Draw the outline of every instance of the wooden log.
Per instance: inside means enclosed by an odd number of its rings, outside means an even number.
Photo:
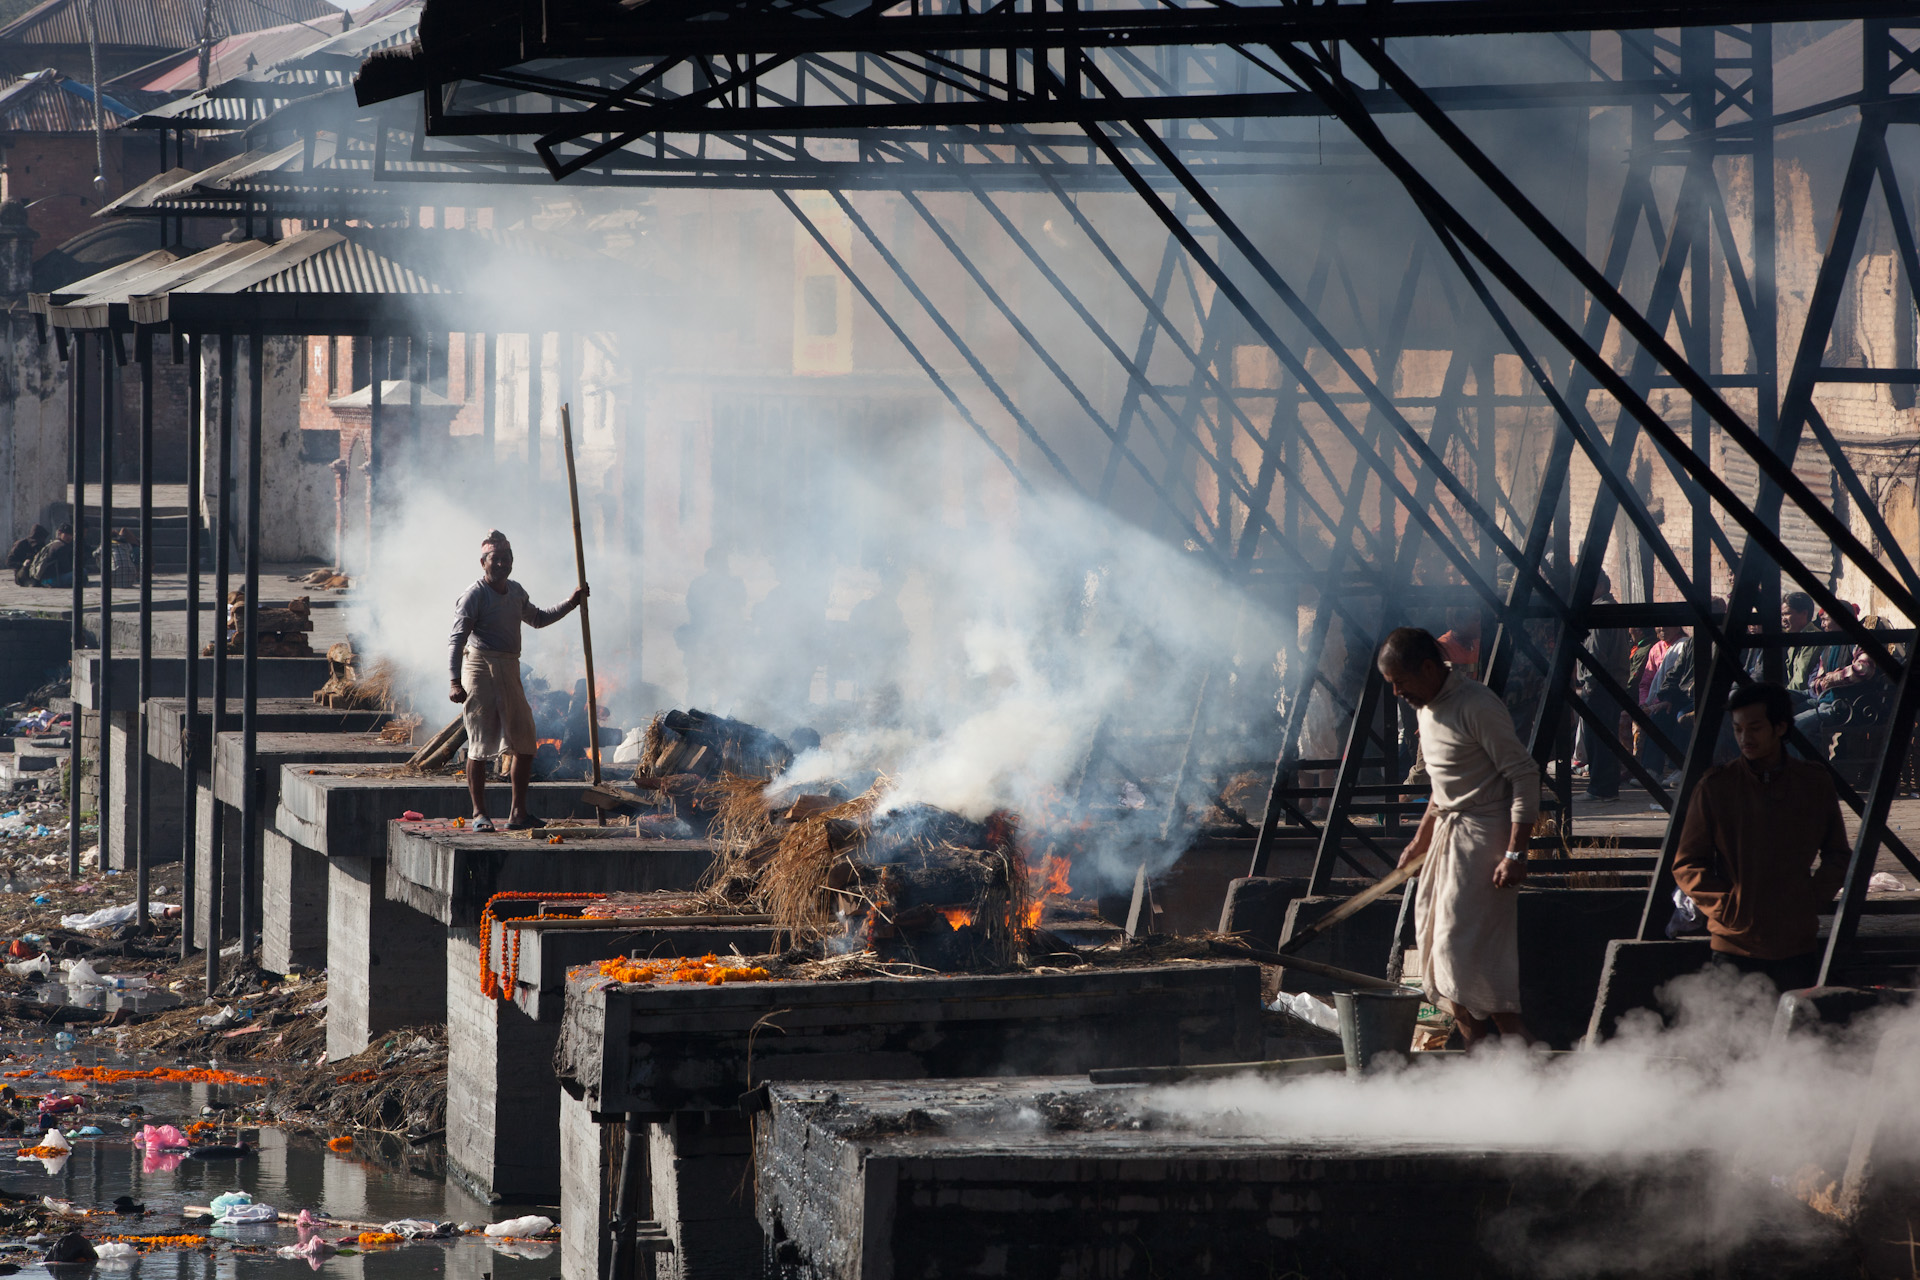
[[[1417,874],[1427,855],[1423,853],[1402,867],[1397,867],[1374,884],[1349,898],[1331,912],[1281,945],[1280,950],[1284,955],[1295,952],[1314,938],[1329,930],[1400,886]]]
[[[466,739],[466,727],[463,715],[457,715],[454,719],[418,750],[408,761],[409,767],[430,768],[450,757]]]

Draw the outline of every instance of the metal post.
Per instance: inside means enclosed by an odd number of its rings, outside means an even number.
[[[473,349],[481,369],[482,419],[482,454],[486,464],[491,467],[495,461],[497,394],[497,354],[500,338],[498,334],[481,334]]]
[[[208,942],[205,957],[207,995],[210,1000],[220,981],[220,960],[224,920],[224,814],[217,793],[212,788],[213,771],[217,766],[219,737],[226,727],[228,680],[228,626],[232,540],[232,467],[234,335],[227,331],[219,336],[219,363],[218,454],[219,488],[215,570],[217,628],[214,667],[214,696],[209,738],[210,821],[211,827],[207,876],[208,918],[205,925]]]
[[[112,520],[114,449],[115,341],[109,330],[100,333],[100,539],[101,565],[99,599],[99,643],[102,675],[97,696],[99,740],[96,791],[99,837],[99,868],[103,873],[109,864],[111,839],[110,816],[112,751],[111,736],[113,706],[112,565],[110,537]]]
[[[249,339],[249,401],[245,567],[241,823],[242,862],[240,935],[242,958],[252,959],[255,954],[255,935],[259,932],[262,895],[257,764],[259,656],[258,647],[263,414],[264,335],[256,327]]]
[[[140,497],[138,546],[140,562],[139,605],[140,641],[138,663],[139,699],[136,733],[131,749],[135,752],[138,804],[135,835],[136,921],[142,928],[148,924],[148,903],[151,851],[149,845],[151,826],[151,757],[148,749],[149,701],[152,696],[153,568],[153,381],[151,333],[142,331],[136,335],[136,354],[139,364],[141,396],[139,479]]]
[[[203,398],[202,379],[204,372],[200,334],[190,336],[187,438],[187,524],[183,687],[186,712],[182,749],[182,900],[181,957],[184,961],[191,953],[196,910],[197,833],[198,803],[196,734],[198,720],[199,680],[200,535],[203,426],[201,419]]]
[[[73,655],[78,656],[85,644],[84,582],[86,577],[84,547],[85,504],[85,405],[88,376],[85,339],[75,332],[69,369],[70,449],[73,493],[69,521],[73,531],[70,634]],[[82,741],[83,713],[76,697],[70,700],[70,739],[68,755],[68,798],[69,820],[68,867],[70,878],[78,879],[81,871],[82,782],[83,766]]]

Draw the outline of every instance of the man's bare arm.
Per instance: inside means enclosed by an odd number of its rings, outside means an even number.
[[[1494,873],[1493,882],[1496,888],[1516,886],[1524,880],[1526,873],[1526,854],[1535,824],[1532,819],[1511,823],[1506,849],[1510,853],[1518,850],[1520,857],[1503,856]]]

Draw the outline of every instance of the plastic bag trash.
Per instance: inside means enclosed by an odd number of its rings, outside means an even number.
[[[411,810],[405,810],[401,816],[401,821],[409,821],[416,822],[424,820],[424,815],[419,812]]]
[[[190,1145],[184,1134],[176,1126],[169,1124],[155,1126],[145,1125],[140,1135],[135,1137],[134,1142],[151,1150],[173,1149],[184,1150]]]
[[[138,913],[137,903],[129,903],[119,906],[103,908],[90,913],[61,916],[62,928],[78,932],[115,927],[133,922]],[[158,916],[175,909],[171,904],[149,901],[149,915]]]
[[[5,964],[5,970],[14,977],[26,978],[33,975],[44,977],[50,974],[51,964],[49,957],[43,954],[32,960],[19,962],[9,962]]]
[[[55,1034],[54,1042],[57,1049],[71,1049],[76,1045],[77,1039],[71,1032],[62,1031]]]
[[[58,1128],[50,1128],[39,1138],[35,1145],[43,1147],[53,1147],[65,1150],[71,1150],[71,1144]]]
[[[212,1029],[221,1029],[232,1025],[238,1020],[238,1016],[233,1006],[227,1005],[214,1014],[201,1016],[197,1021],[199,1025]]]
[[[621,742],[615,749],[612,756],[612,762],[616,764],[638,764],[644,753],[645,727],[635,727],[627,731]]]
[[[531,1238],[543,1235],[552,1230],[554,1223],[550,1218],[537,1215],[528,1215],[490,1224],[485,1229],[484,1234],[489,1237]]]
[[[209,1205],[210,1212],[217,1216],[234,1207],[250,1205],[254,1202],[250,1194],[242,1191],[231,1191],[214,1198]]]
[[[1869,892],[1909,892],[1909,887],[1892,874],[1885,872],[1876,872],[1871,875],[1868,886]]]
[[[411,1239],[438,1236],[440,1232],[440,1224],[434,1221],[418,1219],[404,1219],[386,1223],[380,1228],[382,1232],[396,1233]]]
[[[104,1131],[96,1126],[88,1125],[73,1131],[71,1136],[78,1137],[90,1137],[103,1136]]]
[[[64,972],[66,983],[70,986],[107,986],[107,978],[95,970],[89,961],[85,959],[63,961],[61,966]]]
[[[1319,1029],[1337,1034],[1340,1029],[1336,1010],[1307,993],[1292,993],[1280,992],[1270,1007],[1274,1011],[1287,1013]]]
[[[94,1248],[98,1260],[103,1262],[130,1259],[138,1256],[138,1251],[133,1245],[122,1242],[109,1241],[96,1244]]]
[[[278,1212],[272,1205],[260,1203],[231,1206],[217,1216],[216,1222],[221,1225],[240,1225],[278,1222]]]

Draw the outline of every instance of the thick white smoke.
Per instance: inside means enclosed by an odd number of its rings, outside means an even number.
[[[1669,1029],[1647,1010],[1629,1017],[1614,1040],[1572,1054],[1546,1055],[1510,1045],[1355,1080],[1340,1073],[1277,1083],[1248,1077],[1153,1090],[1145,1100],[1150,1108],[1200,1132],[1359,1147],[1420,1145],[1483,1151],[1549,1152],[1592,1165],[1679,1165],[1698,1179],[1717,1247],[1732,1248],[1765,1233],[1812,1229],[1815,1221],[1765,1188],[1816,1198],[1839,1196],[1851,1145],[1863,1116],[1879,1116],[1889,1133],[1913,1133],[1920,1118],[1920,1011],[1902,1010],[1861,1018],[1840,1037],[1771,1034],[1777,997],[1766,979],[1711,970],[1671,982],[1662,994],[1674,1016]],[[1629,1273],[1633,1248],[1655,1257],[1700,1239],[1703,1223],[1663,1221],[1654,1213],[1600,1257],[1579,1246],[1524,1258],[1531,1275]],[[1907,1052],[1874,1052],[1884,1041]]]

